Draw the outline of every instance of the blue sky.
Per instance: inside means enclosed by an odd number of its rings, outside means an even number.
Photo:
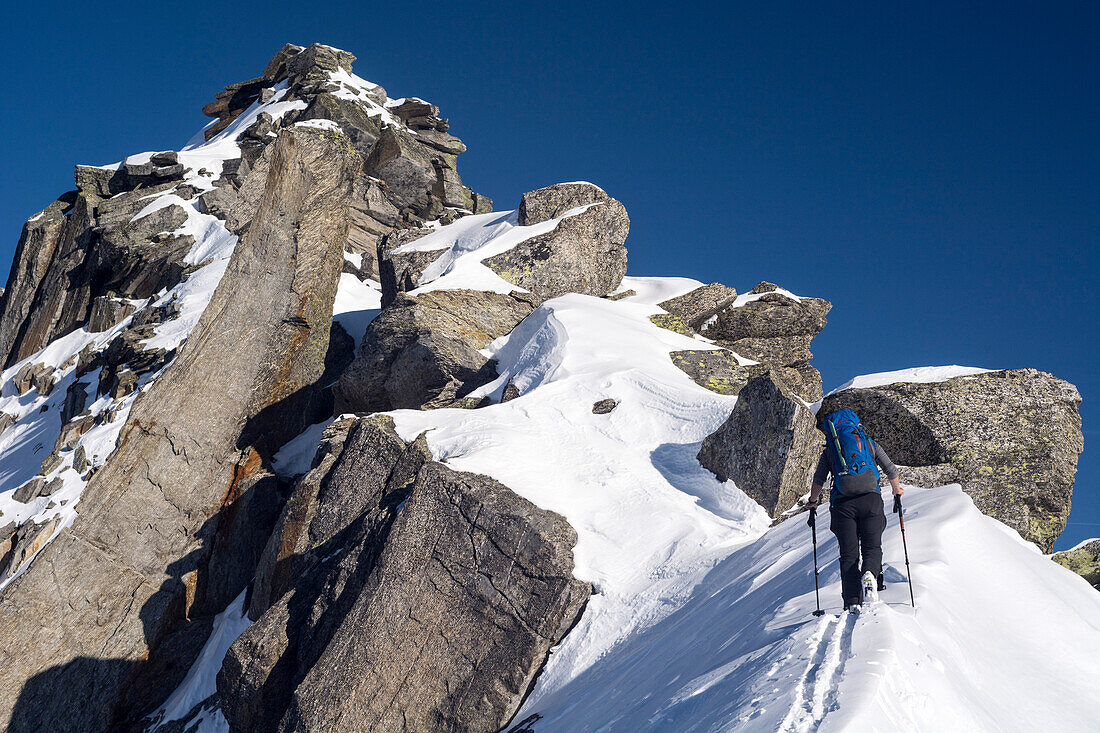
[[[462,178],[502,209],[514,207],[521,192],[557,181],[593,180],[625,203],[631,216],[630,274],[681,275],[724,282],[744,291],[763,279],[834,302],[829,324],[812,349],[828,389],[859,373],[933,364],[1040,368],[1073,382],[1082,390],[1085,440],[1071,520],[1059,548],[1100,533],[1097,360],[1100,187],[1098,5],[1094,3],[846,3],[827,10],[818,3],[649,4],[645,3],[268,3],[239,3],[214,13],[215,4],[85,3],[9,9],[0,69],[6,86],[0,185],[0,267],[7,271],[23,220],[72,187],[72,164],[113,162],[133,152],[178,147],[207,121],[198,111],[225,84],[257,76],[282,43],[326,42],[357,54],[356,73],[385,86],[392,96],[418,95],[439,105],[470,150],[459,159]]]

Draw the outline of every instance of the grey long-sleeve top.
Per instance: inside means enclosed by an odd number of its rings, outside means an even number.
[[[899,474],[896,466],[878,443],[872,440],[871,444],[873,449],[875,460],[882,469],[888,479],[897,478]],[[826,447],[820,457],[813,478],[813,483],[823,486],[829,474],[834,473],[830,453]]]

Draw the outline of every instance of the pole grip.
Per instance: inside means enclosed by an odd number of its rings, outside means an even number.
[[[893,508],[893,513],[897,514],[902,515],[902,507],[901,496],[895,494],[893,498],[894,499]]]

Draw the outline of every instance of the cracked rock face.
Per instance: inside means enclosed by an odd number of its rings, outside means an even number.
[[[591,589],[572,577],[572,549],[577,536],[561,516],[537,508],[486,476],[456,472],[431,460],[422,444],[405,445],[393,432],[387,418],[381,416],[333,424],[313,469],[295,489],[275,537],[291,577],[267,586],[276,598],[231,648],[218,679],[219,696],[230,724],[239,730],[498,730],[514,715],[550,650],[577,620]]]
[[[790,508],[809,490],[811,477],[824,444],[823,436],[816,428],[816,416],[773,374],[769,372],[751,379],[738,391],[738,399],[730,416],[718,430],[703,441],[698,457],[701,464],[723,481],[733,480],[737,487],[764,507],[773,519]]]
[[[841,408],[855,409],[868,431],[897,463],[915,467],[949,462],[958,470],[958,481],[980,510],[1010,526],[1049,553],[1068,518],[1078,458],[1084,447],[1078,408],[1081,399],[1076,387],[1047,373],[1023,368],[960,377],[936,383],[900,383],[865,389],[850,389],[826,397],[819,413],[824,415]]]
[[[285,712],[290,696],[306,671],[314,665],[363,589],[378,555],[382,550],[400,505],[408,497],[411,484],[421,466],[432,458],[421,439],[407,446],[393,431],[392,420],[385,415],[360,419],[344,419],[329,425],[311,471],[299,480],[267,544],[257,569],[250,598],[250,617],[257,620],[228,653],[218,681],[223,712],[236,730],[274,730]]]

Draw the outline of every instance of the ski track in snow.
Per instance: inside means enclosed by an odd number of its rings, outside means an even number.
[[[785,733],[806,733],[815,729],[819,726],[826,714],[837,707],[839,681],[843,677],[844,666],[851,654],[852,635],[859,618],[855,613],[822,617],[809,647],[814,650],[795,689],[795,701],[779,729]]]

